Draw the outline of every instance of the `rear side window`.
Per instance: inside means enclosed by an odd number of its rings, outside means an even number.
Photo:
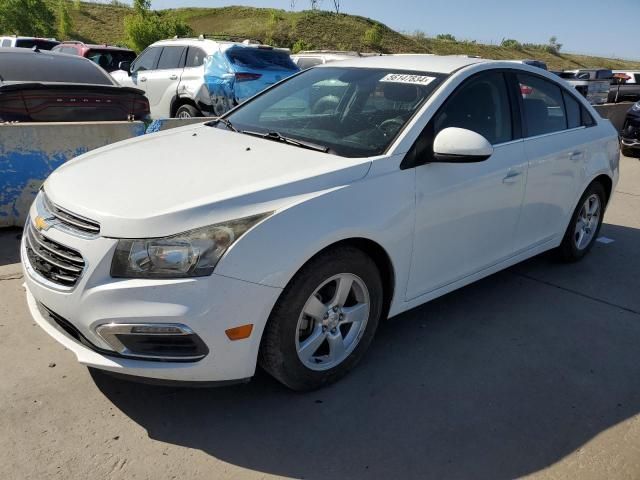
[[[195,47],[189,47],[188,50],[185,67],[190,68],[194,67],[198,67],[204,64],[205,59],[207,55],[202,49]]]
[[[232,64],[242,68],[265,69],[298,70],[298,67],[294,64],[289,55],[284,52],[273,50],[263,49],[251,47],[239,47],[229,49],[226,54]]]
[[[165,69],[170,69],[181,68],[183,65],[183,56],[187,47],[173,46],[164,47],[161,54],[159,59],[157,68],[158,70]]]
[[[567,129],[567,121],[561,87],[539,77],[523,74],[518,74],[517,76],[523,101],[525,125],[529,137],[561,131]]]
[[[149,70],[154,70],[156,67],[157,61],[162,49],[161,47],[151,47],[144,51],[136,60],[131,70],[134,73],[138,71]]]
[[[27,52],[23,53],[0,53],[0,74],[5,81],[46,82],[59,82],[88,84],[113,85],[111,78],[89,61],[80,57],[69,57],[52,53],[40,53]]]
[[[299,57],[297,63],[298,67],[303,70],[310,68],[317,65],[321,65],[323,62],[321,58],[313,57]]]
[[[482,135],[492,144],[497,144],[513,140],[511,111],[506,83],[503,73],[497,72],[492,72],[477,76],[469,80],[450,97],[434,119],[434,134],[448,127],[457,127],[474,131]]]

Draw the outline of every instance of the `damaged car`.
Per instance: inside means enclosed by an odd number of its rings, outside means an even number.
[[[165,118],[186,118],[206,116],[219,116],[268,87],[299,71],[299,67],[291,60],[288,51],[250,41],[236,42],[207,39],[202,36],[198,38],[176,38],[157,42],[148,47],[133,63],[122,62],[119,70],[111,74],[120,84],[143,89],[150,103],[151,114],[154,119]]]

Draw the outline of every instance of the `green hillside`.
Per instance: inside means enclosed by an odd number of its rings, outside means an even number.
[[[511,48],[468,42],[441,40],[428,37],[403,35],[376,21],[363,17],[319,11],[291,12],[282,10],[241,7],[219,8],[186,8],[162,11],[168,15],[178,15],[192,27],[195,33],[224,34],[255,39],[278,46],[299,49],[329,49],[367,51],[379,51],[385,53],[421,53],[478,55],[484,58],[503,59],[517,59],[530,58],[545,61],[551,69],[587,68],[591,67],[640,69],[640,60],[636,62],[562,53],[552,54],[540,48],[525,47]],[[124,37],[123,19],[131,11],[128,7],[109,4],[82,3],[81,9],[72,13],[75,25],[75,37],[87,41],[112,44],[122,42]]]

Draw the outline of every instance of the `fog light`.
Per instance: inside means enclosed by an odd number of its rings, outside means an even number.
[[[200,360],[208,354],[209,350],[199,336],[186,326],[181,324],[120,324],[113,323],[97,326],[96,333],[121,356],[134,358],[171,361],[193,361]]]

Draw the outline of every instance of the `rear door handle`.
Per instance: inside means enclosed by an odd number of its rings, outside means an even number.
[[[503,179],[503,183],[507,184],[508,183],[514,183],[518,181],[518,176],[522,175],[523,171],[519,169],[510,169],[507,174]]]
[[[172,75],[168,78],[171,80],[175,80],[179,77],[175,74]]]

